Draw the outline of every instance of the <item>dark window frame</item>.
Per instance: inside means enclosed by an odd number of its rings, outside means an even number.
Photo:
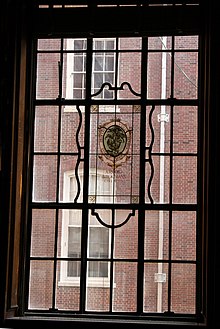
[[[125,321],[126,321],[126,320],[125,319]]]

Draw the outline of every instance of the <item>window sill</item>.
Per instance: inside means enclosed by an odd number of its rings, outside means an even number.
[[[100,279],[90,280],[89,278],[88,282],[87,287],[102,288],[109,288],[110,286],[110,281],[109,279],[105,280]],[[66,280],[60,281],[58,283],[58,287],[79,287],[80,285],[80,281],[76,279],[77,280],[72,280],[70,281]],[[114,289],[116,287],[115,283],[114,285]]]
[[[30,328],[37,325],[37,327],[42,329],[44,328],[48,329],[52,328],[65,329],[73,328],[73,324],[75,329],[87,329],[96,328],[112,329],[112,327],[116,325],[118,329],[135,329],[138,327],[151,329],[152,328],[161,328],[166,329],[170,328],[174,329],[183,328],[183,327],[189,329],[193,328],[198,327],[208,328],[206,324],[204,323],[189,321],[183,319],[179,320],[169,320],[163,319],[159,320],[159,318],[154,320],[146,319],[134,319],[114,317],[92,316],[94,317],[88,316],[66,317],[54,315],[46,316],[33,316],[15,317],[8,319],[6,319],[3,325],[7,328],[13,328],[15,329],[20,328],[24,329],[26,328]]]

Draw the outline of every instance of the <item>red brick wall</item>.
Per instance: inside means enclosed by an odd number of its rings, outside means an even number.
[[[57,178],[58,158],[56,154],[51,155],[47,152],[58,152],[59,109],[55,106],[38,106],[35,111],[35,137],[34,148],[35,152],[46,152],[45,155],[34,155],[34,195],[35,201],[55,202],[57,198]],[[136,311],[137,286],[138,228],[138,210],[127,224],[114,230],[114,258],[119,261],[114,264],[113,297],[113,311]],[[165,210],[163,224],[163,273],[166,273],[166,282],[162,283],[162,311],[167,311],[168,287],[168,274],[169,244],[170,243],[172,260],[195,260],[196,254],[195,240],[196,236],[196,222],[195,213],[181,211],[173,213],[172,222],[169,218],[169,212]],[[140,120],[141,110],[133,115],[132,106],[121,105],[117,116],[131,128],[133,124],[131,154],[126,162],[116,170],[116,191],[119,196],[117,202],[129,202],[130,191],[134,197],[139,194],[139,160]],[[173,155],[173,180],[172,201],[169,194],[170,184],[170,157],[165,155],[165,183],[164,202],[185,203],[196,203],[197,157],[183,155],[179,156]],[[157,284],[153,278],[158,269],[159,211],[146,212],[145,221],[145,237],[144,252],[145,256],[144,287],[144,312],[157,312]],[[171,264],[171,309],[176,313],[195,313],[195,264]],[[190,106],[174,106],[173,119],[173,153],[197,153],[197,109]],[[55,235],[56,210],[33,210],[31,245],[31,256],[54,257]],[[29,304],[31,308],[49,309],[52,305],[53,260],[31,261],[30,297]],[[182,52],[174,57],[174,98],[195,98],[196,55]],[[38,54],[37,81],[37,99],[56,99],[58,95],[58,62],[61,56],[56,53]],[[79,121],[78,113],[62,106],[61,115],[61,152],[78,153],[75,136]],[[120,64],[120,83],[127,80],[135,92],[140,92],[140,54],[132,52],[123,54]],[[63,285],[60,281],[60,261],[58,261],[56,276],[56,307],[60,309],[79,310],[79,286]],[[151,77],[148,86],[148,98],[161,98],[161,52],[149,54],[148,73]],[[97,286],[87,288],[87,310],[109,311],[110,288]],[[63,201],[63,186],[64,172],[75,169],[77,154],[62,155],[60,159],[59,186],[59,195],[58,200]],[[152,158],[154,169],[154,175],[150,191],[155,203],[159,203],[159,176],[160,160],[156,153]],[[91,139],[97,141],[98,126],[114,118],[115,113],[107,114],[92,114],[91,125]],[[161,109],[157,106],[151,118],[155,136],[152,152],[159,153],[160,133],[160,124],[157,119]],[[170,152],[171,116],[170,107],[165,109],[170,121],[165,123],[165,152]],[[171,56],[168,52],[167,61],[166,94],[170,98],[171,82]],[[40,40],[41,49],[58,50],[59,40],[46,41]],[[195,41],[193,37],[186,39],[179,37],[177,41],[179,50],[190,46],[194,47]],[[121,49],[136,47],[139,39],[124,39],[121,45]],[[146,147],[150,146],[151,134],[149,127],[149,115],[151,107],[147,105],[146,118],[147,124]],[[95,162],[98,158],[98,169],[113,170],[96,156],[91,159],[90,167],[95,167]],[[62,226],[62,211],[60,211],[58,222],[58,256],[60,252]],[[150,41],[150,49],[161,50],[161,42],[159,38],[155,38]],[[79,137],[80,146],[84,147],[84,112]],[[147,191],[150,174],[150,165],[146,163],[146,199],[149,203]],[[136,98],[127,88],[119,93],[122,98]],[[127,211],[117,212],[117,222],[123,221],[128,215]],[[65,68],[63,90],[65,96]],[[167,48],[172,40],[168,38]],[[132,262],[125,261],[130,258]]]

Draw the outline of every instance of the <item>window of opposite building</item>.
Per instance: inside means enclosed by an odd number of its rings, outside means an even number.
[[[64,261],[61,264],[61,269],[59,285],[80,285],[81,252],[82,210],[64,209],[62,215],[62,226],[61,249],[61,256],[72,260]],[[97,259],[102,258],[108,259],[110,252],[110,230],[95,221],[90,213],[89,217],[88,232],[88,257]],[[101,171],[95,172],[91,167],[90,172],[89,199],[93,203],[95,199],[99,202],[109,202],[109,195],[112,194],[113,186],[113,179],[111,174]],[[109,266],[108,262],[95,260],[88,262],[88,284],[91,286],[104,286],[109,285]],[[73,171],[64,172],[64,201],[69,202],[73,202],[77,195],[77,180]],[[79,180],[82,185],[83,173],[79,171]],[[104,215],[109,217],[109,211],[105,210]],[[82,202],[82,195],[79,195],[79,201]]]
[[[36,31],[33,43],[33,60],[35,69],[33,73],[33,127],[30,156],[30,173],[27,242],[26,249],[24,290],[26,297],[21,301],[24,315],[62,314],[74,317],[97,316],[125,319],[202,321],[202,212],[201,194],[202,174],[200,132],[203,115],[199,100],[201,43],[198,27],[191,31],[185,20],[181,30],[177,32],[175,23],[168,31],[162,23],[158,30],[146,25],[139,32],[129,28],[125,20],[125,30],[118,31],[112,26],[107,25],[105,32],[99,31],[99,14],[93,25],[93,31],[70,31],[58,24],[62,31],[42,33]],[[152,12],[155,18],[162,7],[159,3]],[[132,5],[120,7],[130,15]],[[43,13],[53,8],[45,4]],[[138,16],[141,11],[132,9]],[[96,8],[91,5],[93,15]],[[55,23],[53,29],[58,29]]]
[[[66,55],[64,81],[65,82],[64,86],[66,95],[66,99],[86,99],[86,59],[87,39],[67,39],[63,45],[67,52]],[[113,85],[115,78],[115,48],[116,38],[103,38],[95,39],[94,37],[94,49],[92,65],[91,90],[92,94],[96,94],[98,92],[97,98],[104,99],[113,99],[113,92],[105,87],[101,93],[99,92],[100,86],[107,84]],[[103,111],[113,111],[114,107],[110,105],[104,105],[99,108]],[[76,110],[76,106],[70,107],[70,106],[65,109],[67,111]]]

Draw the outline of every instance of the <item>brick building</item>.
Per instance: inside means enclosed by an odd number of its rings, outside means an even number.
[[[218,150],[219,132],[219,23],[217,5],[215,0],[168,0],[164,3],[159,0],[114,0],[91,0],[2,0],[0,18],[1,49],[0,58],[0,239],[1,260],[0,281],[0,328],[28,328],[33,325],[43,328],[58,328],[111,329],[116,325],[119,329],[150,328],[173,328],[202,326],[208,329],[215,328],[218,323],[219,267],[218,210],[219,164]]]
[[[54,270],[56,265],[55,307],[60,310],[79,311],[80,300],[81,237],[84,218],[84,194],[88,193],[88,232],[87,253],[88,261],[86,278],[86,311],[137,312],[138,243],[138,220],[142,192],[146,203],[144,237],[143,312],[168,312],[168,283],[171,278],[171,310],[177,313],[195,313],[196,279],[196,242],[197,220],[195,206],[197,202],[198,110],[196,105],[198,89],[198,36],[187,36],[157,36],[147,38],[147,53],[143,52],[143,38],[93,38],[91,54],[86,39],[38,39],[36,66],[36,94],[33,165],[33,208],[38,202],[38,209],[33,209],[32,219],[29,305],[30,309],[50,309],[52,305]],[[58,216],[55,209],[46,209],[48,204],[59,203]],[[143,91],[141,76],[146,69],[146,90]],[[171,204],[183,205],[183,210],[171,210]],[[89,73],[85,67],[88,60],[92,60],[92,69]],[[86,95],[86,85],[91,83],[91,96]],[[88,192],[82,182],[88,178]],[[146,124],[146,133],[141,132],[144,120]],[[148,208],[153,204],[159,205],[158,209]],[[144,148],[140,141],[146,137]],[[146,68],[141,60],[145,55]],[[145,179],[144,188],[140,184]],[[143,106],[143,99],[148,101]],[[146,152],[144,159],[141,153]],[[87,178],[85,173],[89,169]]]

